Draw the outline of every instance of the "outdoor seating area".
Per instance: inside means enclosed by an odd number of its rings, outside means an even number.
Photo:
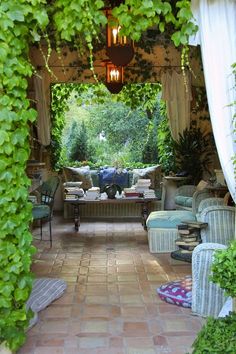
[[[153,1],[107,0],[89,1],[29,1],[3,0],[1,4],[0,29],[1,46],[0,149],[0,230],[0,354],[171,354],[236,353],[236,266],[236,110],[236,1],[215,0]]]

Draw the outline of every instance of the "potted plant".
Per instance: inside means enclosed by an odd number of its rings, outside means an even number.
[[[209,166],[212,160],[213,151],[213,147],[211,144],[211,135],[202,133],[200,129],[193,126],[189,129],[185,129],[182,134],[179,134],[179,141],[173,141],[173,145],[175,154],[177,168],[182,172],[184,172],[192,177],[193,184],[197,184],[202,178],[203,172],[207,171],[210,175]]]
[[[228,316],[221,318],[214,319],[209,317],[206,323],[198,334],[198,335],[192,346],[193,349],[192,354],[216,354],[235,353],[236,343],[236,335],[235,337],[236,329],[236,313],[232,312]]]
[[[206,323],[198,334],[198,335],[192,346],[193,350],[192,354],[215,353],[213,354],[222,353],[235,353],[236,343],[236,314],[235,309],[236,287],[236,240],[230,244],[228,248],[216,251],[213,262],[211,280],[219,285],[223,289],[225,290],[225,295],[233,297],[233,312],[230,312],[228,316],[221,318],[208,318]]]

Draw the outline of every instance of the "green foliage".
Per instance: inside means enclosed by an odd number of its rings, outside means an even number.
[[[212,266],[212,273],[211,280],[219,285],[223,290],[224,288],[226,296],[236,297],[236,266],[235,268],[236,260],[236,241],[233,241],[227,249],[223,250],[218,250],[215,252],[214,259]]]
[[[160,32],[164,32],[168,24],[172,24],[173,30],[172,36],[171,38],[176,46],[183,45],[187,45],[189,36],[195,33],[197,29],[195,24],[193,22],[193,18],[190,6],[190,1],[186,0],[174,2],[172,1],[165,1],[159,0],[155,1],[147,0],[146,1],[140,0],[127,0],[118,7],[114,8],[113,15],[117,17],[122,28],[122,32],[136,41],[140,39],[142,32],[146,31],[149,28],[156,26]]]
[[[0,86],[0,166],[0,231],[0,342],[5,342],[14,351],[21,346],[25,339],[25,332],[31,314],[26,312],[25,303],[30,293],[32,284],[32,276],[30,272],[31,259],[34,249],[31,245],[32,237],[28,227],[31,220],[31,205],[28,201],[28,193],[29,181],[25,174],[26,163],[29,155],[28,133],[29,135],[28,123],[34,121],[36,117],[36,112],[30,108],[30,104],[27,98],[27,77],[32,75],[32,68],[28,60],[28,52],[30,43],[40,38],[39,34],[48,23],[48,17],[44,5],[44,1],[19,1],[15,0],[7,1],[2,0],[0,4],[0,73],[1,77]]]
[[[205,134],[198,128],[192,127],[189,129],[185,129],[183,134],[179,134],[179,140],[173,142],[174,152],[175,150],[176,163],[179,170],[188,172],[190,176],[191,175],[193,183],[196,184],[201,180],[204,171],[208,171],[210,176],[209,167],[211,162],[211,158],[213,153],[213,148],[211,144],[211,137],[209,134]]]
[[[144,111],[148,112],[148,114],[152,114],[156,106],[158,95],[161,91],[161,86],[162,85],[158,84],[144,83],[146,84],[129,84],[124,87],[119,95],[118,100],[123,102],[133,110],[138,109],[139,109],[141,106]]]
[[[58,84],[53,86],[53,99],[52,103],[53,123],[53,160],[55,168],[59,168],[68,163],[68,152],[70,148],[67,142],[67,139],[70,143],[73,139],[75,128],[71,129],[72,136],[69,131],[69,124],[71,125],[73,120],[84,122],[88,137],[88,142],[86,160],[91,159],[101,165],[113,165],[120,164],[124,166],[130,161],[157,162],[156,132],[159,113],[156,109],[157,103],[160,99],[159,96],[160,88],[160,84],[130,85],[118,95],[111,95],[104,85],[70,84],[66,91],[66,95],[57,93],[61,87],[63,92],[66,85]],[[99,136],[103,132],[107,140],[100,141]],[[65,116],[68,123],[65,122]]]
[[[236,313],[229,313],[231,314],[223,318],[218,318],[216,319],[212,318],[208,318],[206,323],[203,327],[199,333],[192,346],[193,349],[192,354],[223,354],[227,353],[231,354],[235,353],[236,343]]]
[[[52,122],[51,137],[52,140],[51,145],[51,163],[53,168],[56,169],[60,168],[59,161],[61,161],[63,155],[62,150],[62,131],[64,127],[65,123],[65,112],[69,109],[67,100],[73,89],[73,84],[64,85],[56,84],[51,86],[52,101],[51,102],[51,118]]]
[[[83,121],[80,125],[78,122],[74,121],[72,124],[70,134],[69,134],[67,146],[68,150],[68,156],[70,161],[84,161],[89,159],[88,152],[88,139],[86,127]]]
[[[157,28],[161,33],[167,30],[171,29],[170,33],[172,41],[176,47],[182,45],[183,48],[181,64],[183,67],[183,71],[185,65],[189,66],[188,40],[191,35],[195,34],[197,30],[197,26],[194,24],[193,17],[191,10],[191,2],[188,0],[175,1],[151,0],[126,0],[120,6],[113,9],[113,15],[118,18],[119,23],[121,26],[121,34],[124,34],[130,37],[136,42],[140,39],[143,32],[152,27]]]

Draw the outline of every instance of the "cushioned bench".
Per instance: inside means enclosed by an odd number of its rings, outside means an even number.
[[[151,253],[172,252],[178,248],[175,243],[175,241],[178,237],[177,225],[181,223],[181,221],[186,220],[196,220],[196,216],[192,212],[184,210],[176,210],[172,211],[169,210],[165,211],[159,211],[151,212],[147,220],[148,237],[149,249]]]

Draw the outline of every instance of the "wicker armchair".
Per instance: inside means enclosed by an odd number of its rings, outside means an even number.
[[[233,207],[222,205],[213,205],[205,208],[200,212],[197,216],[198,221],[200,221],[208,223],[207,228],[201,230],[201,234],[202,242],[219,243],[227,246],[230,242],[230,241],[234,239],[235,229],[235,208]]]
[[[194,249],[192,257],[192,314],[199,315],[204,317],[209,316],[218,317],[220,311],[227,299],[224,295],[224,291],[216,284],[209,280],[209,276],[211,272],[211,267],[214,257],[214,252],[219,249],[226,249],[226,246],[221,244],[215,243],[204,243],[199,245]]]
[[[206,189],[197,190],[197,187],[193,185],[184,185],[176,189],[175,200],[176,209],[179,210],[187,210],[191,211],[195,214],[197,213],[200,202],[205,199],[213,196],[211,191],[210,191]]]
[[[235,228],[235,208],[223,205],[225,199],[219,198],[210,198],[201,202],[199,206],[199,214],[197,215],[198,221],[207,222],[209,227],[201,230],[201,237],[203,243],[199,245],[194,249],[192,257],[192,275],[193,279],[192,298],[192,310],[194,314],[205,316],[210,316],[217,317],[227,298],[224,295],[223,289],[218,288],[220,287],[209,280],[209,275],[211,272],[211,267],[214,256],[214,252],[218,249],[225,249],[234,238]]]

